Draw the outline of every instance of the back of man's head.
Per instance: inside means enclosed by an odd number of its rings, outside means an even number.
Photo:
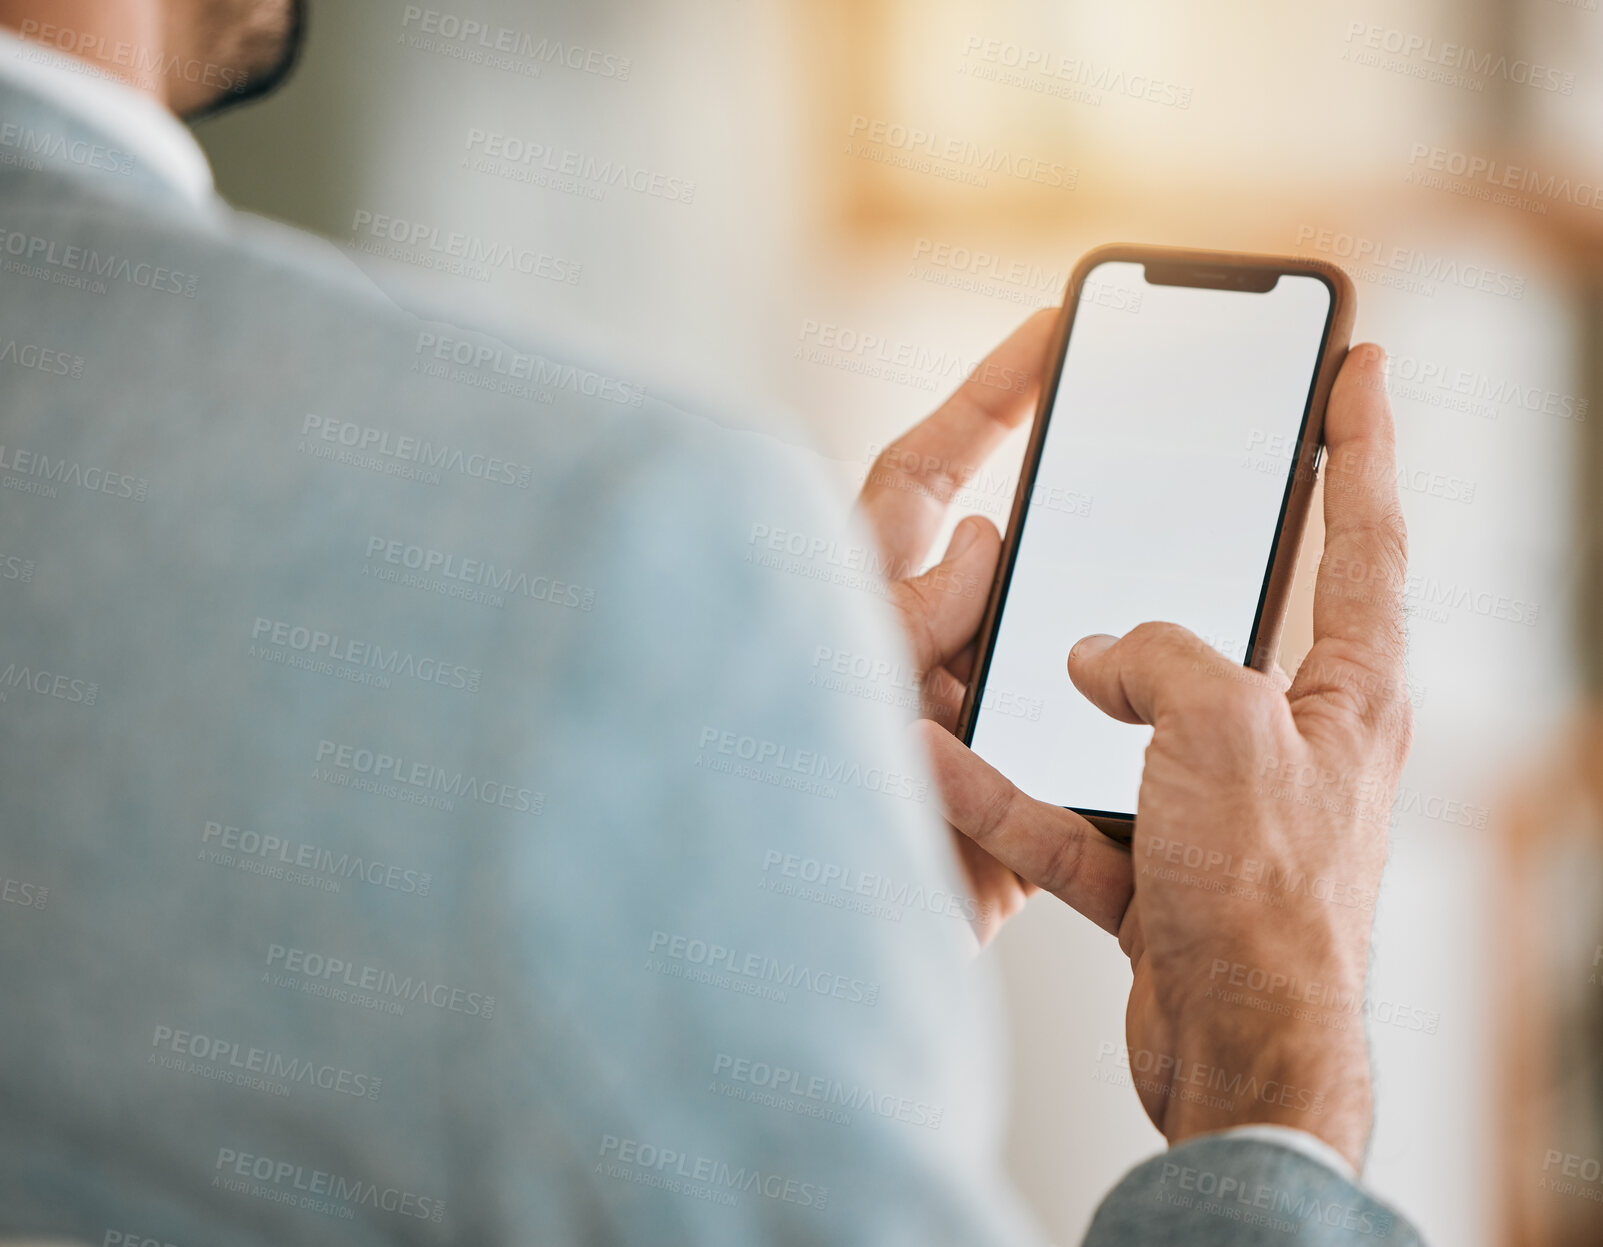
[[[39,44],[77,57],[99,71],[117,77],[152,95],[179,116],[189,119],[209,115],[273,91],[288,75],[295,64],[305,26],[305,0],[0,0],[0,24]]]

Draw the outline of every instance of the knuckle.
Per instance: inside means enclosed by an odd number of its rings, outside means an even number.
[[[975,820],[973,829],[968,833],[973,841],[982,847],[995,838],[999,830],[1005,826],[1018,795],[1018,789],[1006,781],[986,799]]]
[[[1317,746],[1319,752],[1335,758],[1351,761],[1373,756],[1376,731],[1352,706],[1350,695],[1339,689],[1326,689],[1299,710],[1299,723],[1304,737]]]
[[[967,482],[971,472],[945,458],[921,453],[915,446],[899,441],[885,448],[876,459],[868,479],[870,485],[929,497],[942,504],[949,503]]]
[[[1178,624],[1164,621],[1148,621],[1137,625],[1124,635],[1121,641],[1128,651],[1143,659],[1151,659],[1184,643],[1190,634]]]
[[[891,586],[891,596],[902,622],[904,631],[916,665],[921,669],[935,658],[937,644],[932,622],[932,605],[929,586],[917,578],[895,582]]]
[[[1362,522],[1354,531],[1357,541],[1372,559],[1377,575],[1389,586],[1400,588],[1405,578],[1408,559],[1408,535],[1406,521],[1399,503],[1392,498],[1377,515]]]
[[[1068,828],[1053,843],[1043,867],[1041,877],[1037,882],[1048,891],[1061,896],[1072,889],[1080,875],[1084,860],[1085,840],[1083,832],[1076,828]]]
[[[1409,540],[1406,518],[1398,501],[1392,500],[1375,522],[1377,542],[1395,566],[1400,578],[1405,573],[1408,560]]]
[[[1190,680],[1173,687],[1172,704],[1184,715],[1210,727],[1227,724],[1234,726],[1256,719],[1260,713],[1261,691],[1246,683]]]
[[[1185,634],[1185,630],[1177,624],[1167,621],[1153,620],[1139,623],[1126,634],[1130,639],[1147,643],[1165,643],[1173,640],[1176,636]]]
[[[1410,702],[1405,697],[1398,707],[1392,731],[1392,760],[1399,771],[1411,752],[1415,729],[1414,711]]]

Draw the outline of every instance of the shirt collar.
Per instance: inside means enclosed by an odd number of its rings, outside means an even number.
[[[28,41],[0,28],[0,85],[23,93],[121,148],[153,180],[199,209],[215,204],[216,194],[211,170],[202,150],[186,126],[156,100],[92,63]]]

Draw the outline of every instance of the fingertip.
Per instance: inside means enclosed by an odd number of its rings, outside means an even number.
[[[993,522],[983,515],[974,514],[966,517],[955,526],[945,559],[949,560],[968,553],[975,544],[983,538],[989,538],[999,545],[1000,536]]]
[[[1108,634],[1092,634],[1077,641],[1068,654],[1068,663],[1071,668],[1076,664],[1094,659],[1107,650],[1118,638]]]
[[[909,725],[908,730],[911,735],[924,749],[932,767],[938,770],[945,754],[947,743],[956,739],[949,730],[937,721],[929,718],[920,718]]]
[[[1379,344],[1372,342],[1362,342],[1350,348],[1348,357],[1357,367],[1368,370],[1383,370],[1387,359],[1387,353]]]
[[[950,562],[964,555],[981,535],[983,530],[978,516],[968,516],[956,525],[942,562]]]
[[[1358,344],[1350,350],[1341,370],[1325,416],[1325,439],[1333,455],[1344,442],[1378,437],[1389,438],[1393,424],[1387,390],[1387,354],[1379,345],[1367,342]]]

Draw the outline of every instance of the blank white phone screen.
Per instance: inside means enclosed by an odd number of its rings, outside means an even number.
[[[1180,622],[1236,661],[1244,661],[1263,589],[1331,305],[1330,289],[1316,277],[1282,274],[1266,293],[1149,283],[1141,263],[1109,262],[1095,267],[1084,282],[972,734],[972,748],[1029,795],[1050,803],[1103,813],[1133,815],[1150,728],[1113,721],[1086,701],[1067,678],[1066,657],[1075,640],[1092,633],[1121,634],[1148,620]]]

